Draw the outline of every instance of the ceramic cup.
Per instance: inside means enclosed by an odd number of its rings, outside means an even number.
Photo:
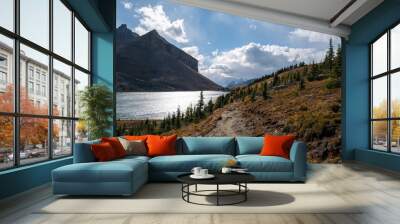
[[[221,171],[223,173],[229,173],[233,170],[231,168],[227,167],[223,167]]]
[[[202,167],[194,167],[191,171],[193,174],[198,176],[202,174],[201,173]]]
[[[208,174],[208,169],[201,169],[200,172],[200,176],[207,176]]]

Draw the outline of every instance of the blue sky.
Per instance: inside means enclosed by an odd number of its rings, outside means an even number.
[[[308,62],[319,61],[323,58],[328,45],[329,38],[333,38],[335,46],[341,41],[338,37],[270,23],[258,21],[246,18],[178,4],[165,0],[118,0],[117,19],[117,25],[126,24],[133,31],[141,35],[155,28],[167,40],[198,59],[199,63],[199,72],[221,85],[225,85],[233,81],[256,78],[285,66],[302,61]]]

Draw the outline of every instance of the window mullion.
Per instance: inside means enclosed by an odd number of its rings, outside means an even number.
[[[387,77],[387,86],[388,84],[387,91],[387,102],[388,118],[391,118],[392,116],[391,105],[391,73],[388,73]],[[390,152],[391,152],[392,141],[391,138],[392,121],[390,119],[387,123],[388,127],[387,128],[387,134],[388,146],[387,151]],[[387,71],[390,71],[390,29],[387,33]]]
[[[53,112],[53,65],[53,59],[52,55],[49,55],[49,62],[48,81],[49,85],[48,86],[48,92],[49,92],[48,96],[49,100],[48,105],[49,103],[49,108],[48,112],[50,117],[48,121],[48,140],[49,144],[48,145],[49,159],[53,159],[53,137],[52,139],[53,131],[53,124],[52,120]],[[53,52],[53,0],[49,0],[49,48],[50,52]]]
[[[71,117],[75,118],[75,23],[74,19],[75,17],[75,13],[76,12],[72,11],[71,21],[72,25],[72,29],[71,36],[72,34],[71,42],[72,50],[71,48],[72,61],[74,66],[71,67],[72,71],[71,72],[71,80],[72,78],[71,87],[72,94],[71,99],[72,104],[71,107]],[[75,130],[76,122],[77,121],[73,120],[71,125],[72,125],[71,137],[72,155],[74,154],[75,136]]]
[[[20,107],[19,103],[20,97],[20,44],[17,38],[14,41],[14,64],[13,62],[14,68],[13,67],[14,75],[14,111],[17,115],[20,111]],[[20,146],[19,142],[20,140],[19,135],[20,137],[20,121],[19,117],[14,116],[14,127],[13,131],[14,147],[14,166],[19,166],[20,162],[20,156],[19,152]],[[20,0],[14,0],[14,28],[15,32],[19,35],[19,27],[20,23],[19,16]]]

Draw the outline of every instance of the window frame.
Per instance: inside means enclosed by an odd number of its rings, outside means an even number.
[[[48,0],[49,4],[49,50],[41,46],[20,35],[20,0],[13,0],[14,19],[14,30],[12,31],[0,26],[0,34],[13,40],[14,47],[13,50],[13,56],[12,73],[14,81],[14,87],[13,112],[0,112],[0,116],[9,116],[13,118],[13,166],[10,167],[0,168],[0,172],[3,171],[45,162],[54,159],[58,160],[73,155],[75,139],[75,123],[80,119],[75,114],[75,108],[71,107],[71,116],[59,116],[53,115],[53,58],[67,65],[71,66],[71,83],[75,83],[75,68],[89,76],[89,81],[88,85],[91,86],[93,78],[91,69],[92,61],[91,53],[92,47],[91,39],[92,37],[92,31],[75,10],[64,0],[58,0],[71,11],[71,16],[70,20],[72,29],[71,32],[71,58],[68,59],[54,52],[53,39],[53,24],[54,19],[53,14],[53,0]],[[48,67],[48,84],[46,88],[48,100],[48,113],[45,115],[21,113],[20,108],[20,43],[48,56],[49,60]],[[48,134],[47,138],[48,146],[48,157],[40,161],[31,163],[21,164],[20,157],[20,119],[25,117],[32,118],[43,118],[47,119],[48,125]],[[62,120],[71,121],[72,128],[71,139],[71,153],[68,155],[58,156],[54,158],[53,151],[53,121]],[[81,23],[88,32],[88,55],[89,66],[87,70],[75,63],[75,18]],[[74,85],[71,85],[72,101],[73,106],[75,102],[75,90]],[[26,73],[27,80],[30,80],[30,74]],[[34,72],[34,80],[36,80],[36,69]]]
[[[382,33],[379,35],[368,44],[369,50],[369,133],[369,149],[373,151],[384,152],[394,154],[400,154],[400,152],[396,152],[392,151],[392,121],[400,121],[400,117],[392,117],[392,110],[391,106],[392,102],[391,95],[392,86],[391,84],[392,76],[400,72],[400,67],[395,68],[391,69],[391,30],[396,27],[400,25],[400,21],[393,24]],[[386,77],[387,95],[387,103],[386,108],[387,112],[385,118],[373,118],[373,81],[382,77]],[[387,68],[385,72],[379,74],[373,75],[373,44],[386,34],[387,36],[387,64]],[[387,134],[386,143],[386,150],[381,150],[374,148],[374,143],[373,122],[377,121],[386,121],[387,125],[386,136]]]

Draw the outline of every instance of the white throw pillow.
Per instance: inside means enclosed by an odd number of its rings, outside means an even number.
[[[119,140],[123,147],[126,151],[127,155],[135,155],[146,156],[147,154],[147,150],[144,141],[138,140],[132,140],[132,141],[119,137]]]

